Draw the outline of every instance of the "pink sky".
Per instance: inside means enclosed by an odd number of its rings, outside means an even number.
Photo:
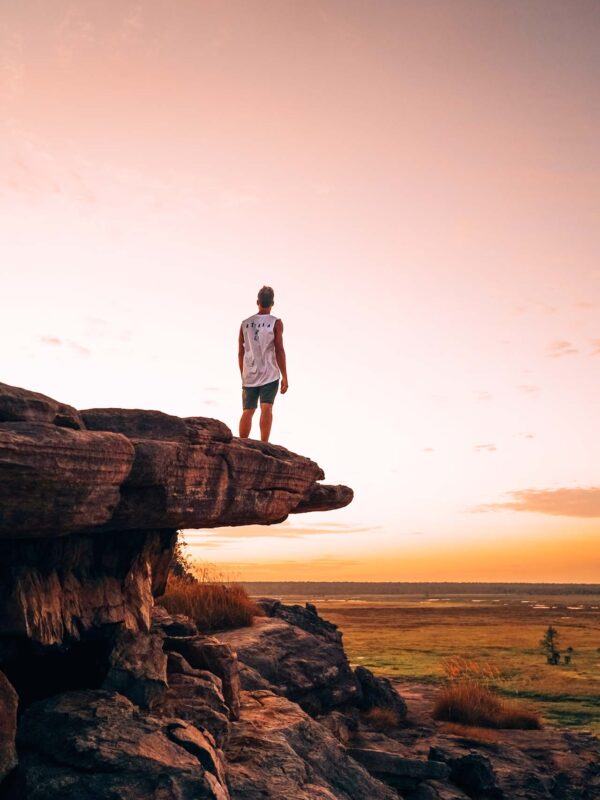
[[[354,486],[356,502],[340,512],[292,518],[281,527],[240,529],[188,535],[194,553],[246,578],[347,579],[597,580],[600,573],[600,481],[598,473],[600,394],[600,6],[594,1],[353,2],[104,0],[42,3],[23,0],[4,6],[0,31],[0,260],[3,282],[2,381],[43,391],[80,407],[116,405],[216,416],[236,429],[240,402],[236,357],[238,321],[253,311],[257,287],[267,282],[276,288],[275,312],[285,320],[291,391],[277,400],[273,440],[319,460],[329,479]]]

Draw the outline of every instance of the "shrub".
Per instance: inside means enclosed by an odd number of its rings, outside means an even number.
[[[195,621],[200,631],[209,632],[253,625],[253,617],[262,613],[241,585],[208,578],[206,570],[192,581],[185,577],[169,576],[166,591],[157,601],[170,613],[180,613],[190,617]]]
[[[402,724],[401,716],[393,709],[381,707],[373,707],[363,715],[368,722],[370,727],[377,731],[383,732],[397,728]]]
[[[173,552],[169,569],[169,575],[177,578],[181,578],[189,582],[197,582],[198,578],[194,575],[194,567],[190,558],[186,552],[186,542],[181,532],[178,532],[177,540]]]
[[[504,701],[494,694],[491,688],[491,682],[498,674],[488,665],[480,665],[477,661],[454,658],[445,662],[444,667],[448,684],[440,691],[434,706],[433,717],[438,720],[470,726],[499,728],[539,729],[541,725],[539,716],[535,713],[511,703]]]

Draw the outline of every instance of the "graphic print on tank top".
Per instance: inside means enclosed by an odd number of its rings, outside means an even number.
[[[275,323],[278,318],[271,314],[256,314],[242,321],[242,330],[244,342],[244,348],[243,371],[242,375],[243,385],[248,387],[259,386],[272,382],[280,378],[280,372],[277,364],[275,352],[274,331]]]

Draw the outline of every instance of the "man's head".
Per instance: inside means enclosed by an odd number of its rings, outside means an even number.
[[[265,309],[269,309],[273,306],[274,302],[274,292],[272,288],[268,286],[264,286],[258,291],[257,303],[260,308]]]

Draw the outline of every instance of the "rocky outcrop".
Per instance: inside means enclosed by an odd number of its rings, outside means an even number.
[[[476,732],[468,729],[451,733],[410,704],[404,724],[375,729],[371,708],[405,708],[392,683],[364,671],[353,673],[361,692],[338,696],[340,703],[315,718],[282,693],[283,683],[269,685],[271,663],[263,675],[245,664],[239,669],[236,652],[225,641],[200,635],[191,621],[156,608],[152,635],[135,634],[121,627],[112,637],[108,674],[119,688],[119,693],[100,689],[57,693],[33,703],[26,701],[17,732],[18,767],[0,787],[1,800],[89,799],[102,800],[211,798],[217,800],[469,800],[595,800],[600,794],[600,745],[594,737],[549,730]],[[260,603],[271,616],[258,619],[291,629],[287,637],[278,635],[278,655],[291,679],[304,680],[308,674],[303,664],[295,675],[292,662],[307,659],[296,646],[298,641],[307,641],[310,658],[326,672],[329,658],[335,667],[343,650],[331,650],[336,628],[320,618],[313,607],[286,606],[266,599]],[[238,677],[248,671],[270,688],[240,690]],[[0,731],[0,755],[5,740],[10,751],[15,723]],[[241,638],[251,635],[252,628],[230,632]],[[335,698],[334,683],[328,690],[330,699]],[[225,698],[224,679],[228,682],[229,700]],[[165,659],[167,687],[163,685]]]
[[[242,692],[241,720],[233,725],[229,741],[225,749],[228,781],[232,800],[351,800],[397,800],[397,794],[375,779],[352,758],[329,731],[305,713],[297,704],[265,690]]]
[[[316,463],[276,445],[237,439],[222,422],[201,417],[179,418],[156,411],[112,409],[78,410],[44,395],[0,384],[0,670],[0,797],[11,800],[57,798],[189,800],[229,798],[221,751],[240,712],[239,662],[228,644],[200,634],[192,620],[154,609],[154,598],[163,593],[178,529],[281,522],[291,513],[338,508],[352,501],[352,491],[346,487],[321,485],[324,474]],[[17,704],[22,715],[17,727]]]
[[[167,656],[163,649],[163,640],[160,635],[154,634],[135,633],[122,627],[117,634],[109,658],[109,668],[103,684],[104,689],[117,692],[127,697],[141,708],[150,709],[162,698],[167,690]]]
[[[0,637],[20,637],[47,645],[78,640],[104,625],[122,624],[130,630],[149,631],[152,597],[162,591],[177,528],[202,528],[247,524],[269,524],[283,520],[291,513],[341,507],[353,499],[348,487],[320,485],[324,473],[316,463],[279,446],[235,438],[222,422],[201,417],[179,418],[155,410],[93,409],[81,412],[43,395],[0,384]]]
[[[168,689],[161,701],[155,708],[156,713],[186,720],[201,730],[210,732],[219,746],[223,746],[229,734],[230,722],[230,711],[224,699],[222,681],[218,676],[207,670],[198,670],[191,667],[179,654],[170,652],[169,656],[168,671]]]
[[[160,718],[140,713],[128,699],[119,694],[99,690],[66,693],[34,704],[24,714],[19,727],[20,785],[13,790],[14,794],[32,800],[114,800],[118,798],[133,800],[228,800],[222,756],[208,737],[191,725],[179,719]]]
[[[256,523],[265,524],[281,521],[290,513],[341,507],[352,500],[352,492],[346,487],[321,486],[317,482],[324,477],[319,465],[280,446],[235,438],[222,422],[199,417],[179,418],[156,411],[113,409],[95,409],[79,412],[42,395],[0,384],[0,538],[40,538],[87,532],[198,528]]]
[[[350,667],[342,645],[341,636],[336,627],[318,616],[314,607],[286,606],[277,601],[261,600],[262,609],[270,616],[255,618],[253,626],[219,634],[217,638],[231,647],[236,653],[241,666],[241,686],[247,690],[266,689],[296,702],[311,715],[316,716],[334,707],[357,700],[360,694],[360,687]]]

